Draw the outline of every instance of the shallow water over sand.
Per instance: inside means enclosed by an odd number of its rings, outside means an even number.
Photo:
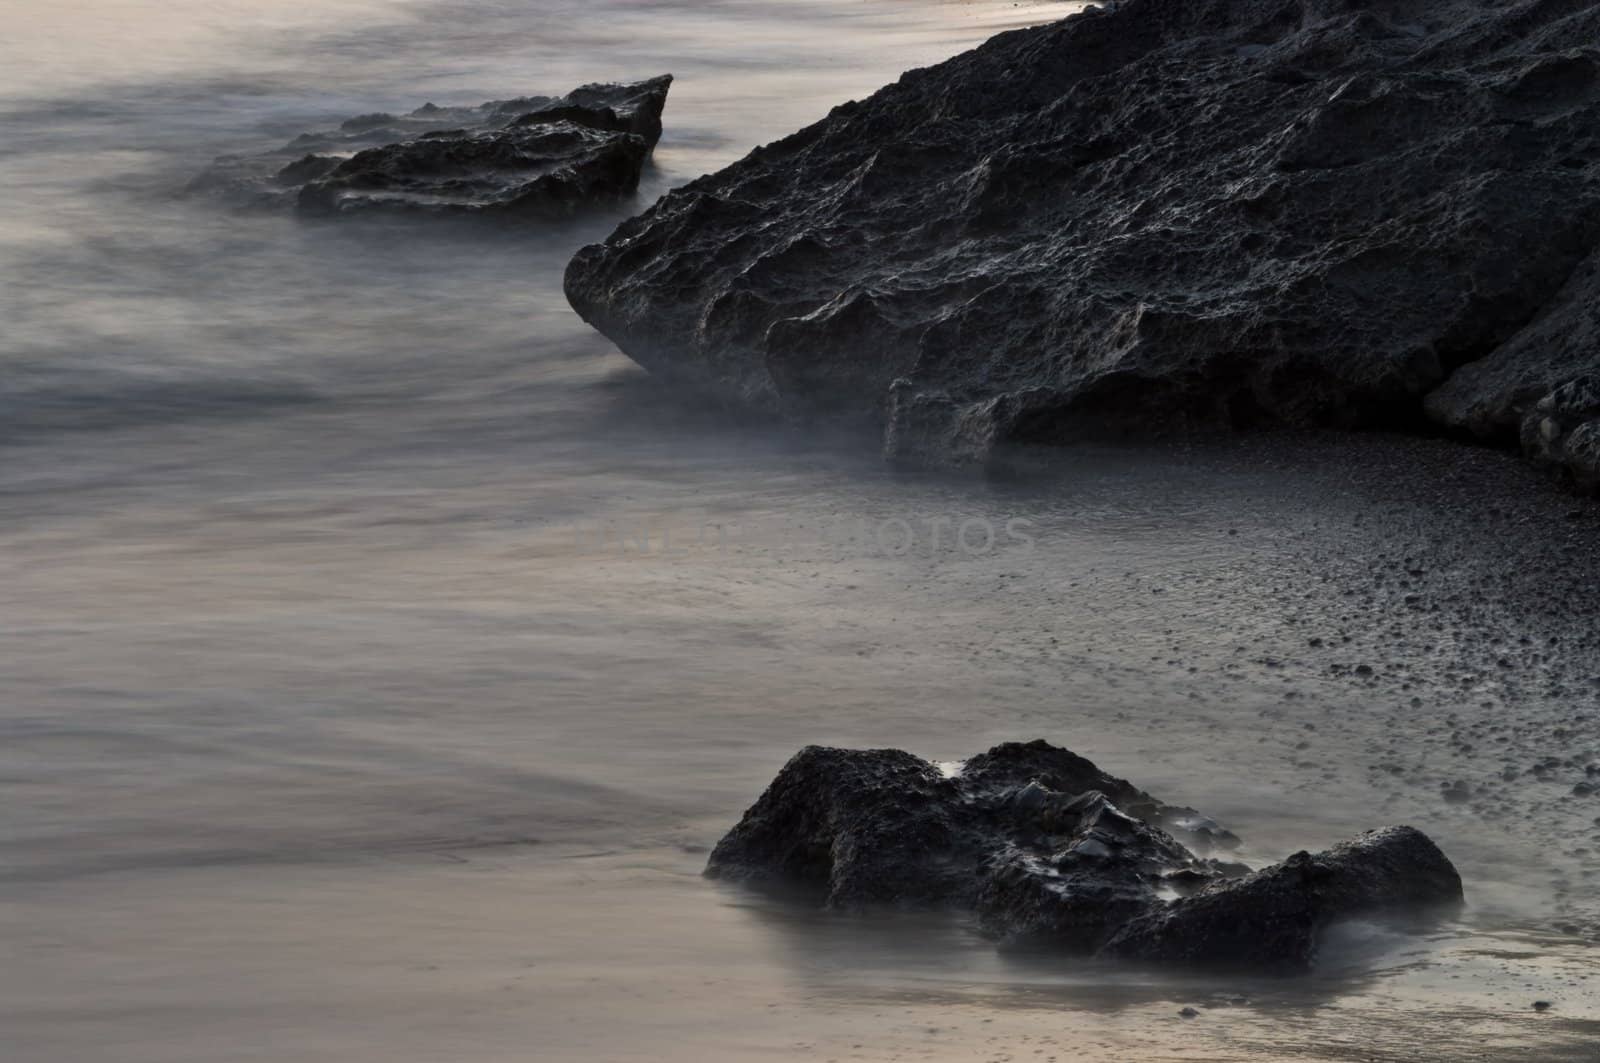
[[[867,3],[392,5],[240,8],[288,29],[246,39],[235,27],[113,18],[107,5],[67,44],[67,7],[12,40],[32,65],[4,62],[0,314],[0,665],[0,920],[18,958],[0,971],[0,1020],[17,1061],[676,1059],[1259,1059],[1590,1058],[1600,1024],[1594,875],[1600,868],[1600,799],[1573,796],[1596,752],[1595,511],[1544,489],[1510,460],[1445,444],[1305,438],[1147,453],[1084,448],[1056,458],[1052,475],[990,481],[893,476],[869,455],[718,420],[654,386],[567,311],[558,278],[572,249],[607,232],[615,215],[540,231],[373,224],[331,226],[226,212],[173,194],[214,153],[262,147],[349,113],[569,89],[582,81],[676,73],[666,133],[642,200],[1045,7],[877,0]],[[1363,926],[1340,932],[1313,979],[1268,984],[1003,958],[958,920],[911,916],[869,922],[778,906],[698,878],[706,850],[801,744],[894,745],[953,761],[1005,739],[1039,737],[1071,747],[1166,799],[1198,806],[1238,831],[1258,862],[1390,821],[1427,829],[1461,866],[1471,903],[1461,922],[1415,937]]]

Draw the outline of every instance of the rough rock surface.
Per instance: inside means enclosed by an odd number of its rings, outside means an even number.
[[[530,97],[490,102],[474,108],[424,106],[404,116],[373,114],[350,119],[336,131],[302,135],[278,150],[261,155],[224,157],[190,186],[194,191],[220,191],[264,203],[292,201],[302,211],[321,213],[384,210],[466,213],[491,211],[561,217],[589,204],[609,204],[636,192],[642,168],[662,133],[662,114],[672,78],[665,76],[632,85],[586,85],[563,97]]]
[[[1006,944],[1154,960],[1301,970],[1311,965],[1319,932],[1333,921],[1361,913],[1459,903],[1462,883],[1450,862],[1425,835],[1409,827],[1386,827],[1314,856],[1303,852],[1261,872],[1208,854],[1238,846],[1238,839],[1191,809],[1168,806],[1071,752],[1039,742],[1002,744],[950,772],[904,751],[807,748],[796,755],[711,854],[707,875],[756,885],[811,891],[835,908],[882,904],[948,904],[976,911],[983,930]]]
[[[983,459],[999,444],[1274,424],[1450,430],[1512,444],[1591,485],[1600,479],[1600,390],[1584,380],[1600,362],[1600,0],[1128,0],[1047,26],[1012,32],[891,86],[668,196],[572,261],[566,283],[573,307],[641,364],[743,405],[876,425],[890,455],[937,461]]]

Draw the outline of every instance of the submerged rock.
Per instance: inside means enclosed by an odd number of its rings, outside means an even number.
[[[670,195],[571,262],[566,287],[574,308],[642,365],[742,405],[876,425],[891,456],[943,462],[982,459],[1001,445],[1271,424],[1450,428],[1511,444],[1591,485],[1600,479],[1600,410],[1587,377],[1600,373],[1600,0],[1127,0],[1046,26],[1012,32],[891,86]]]
[[[369,114],[348,120],[336,131],[302,135],[273,153],[223,158],[190,186],[193,191],[220,191],[266,203],[292,202],[304,212],[333,213],[372,210],[476,213],[489,211],[561,217],[587,205],[610,204],[636,192],[642,168],[662,133],[662,114],[672,78],[665,76],[632,85],[586,85],[563,97],[527,97],[460,109],[427,105],[407,115]]]
[[[1253,873],[1244,865],[1203,856],[1224,832],[1190,809],[1169,806],[1071,752],[1037,741],[1003,744],[969,761],[954,775],[905,751],[807,748],[796,755],[711,854],[707,875],[760,886],[807,891],[832,907],[947,904],[974,911],[984,932],[1009,945],[1152,960],[1292,969],[1310,966],[1320,931],[1333,921],[1365,913],[1460,902],[1463,886],[1452,864],[1424,834],[1405,826],[1373,831],[1319,854],[1298,853],[1282,863]]]

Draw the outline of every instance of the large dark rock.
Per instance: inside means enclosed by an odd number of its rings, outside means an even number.
[[[903,751],[806,748],[797,754],[712,852],[708,876],[813,894],[832,907],[947,904],[974,911],[983,930],[1006,944],[1164,961],[1300,969],[1311,965],[1319,932],[1332,922],[1359,914],[1460,902],[1462,885],[1451,863],[1424,834],[1405,826],[1370,832],[1315,856],[1303,853],[1253,875],[1243,864],[1195,853],[1235,848],[1239,840],[1193,810],[1169,806],[1068,751],[1038,742],[1000,745],[950,772]]]
[[[641,364],[739,404],[876,425],[891,455],[938,461],[984,458],[1000,444],[1269,424],[1449,428],[1513,444],[1589,483],[1600,477],[1600,409],[1591,386],[1555,393],[1597,369],[1600,209],[1600,0],[1129,0],[1040,28],[1015,31],[894,85],[671,195],[571,262],[566,291],[579,312]]]
[[[405,116],[372,113],[346,121],[337,131],[302,135],[278,150],[261,155],[224,157],[190,186],[195,190],[219,190],[261,202],[291,202],[308,213],[337,213],[372,210],[465,213],[498,212],[562,218],[585,206],[612,204],[636,192],[642,168],[662,133],[662,113],[672,78],[667,75],[634,85],[587,85],[561,98],[533,97],[487,103],[475,108],[444,108],[429,104]]]

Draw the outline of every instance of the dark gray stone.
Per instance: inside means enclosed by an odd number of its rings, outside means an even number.
[[[672,79],[665,76],[632,85],[587,85],[561,98],[533,97],[487,103],[475,108],[445,108],[429,104],[403,117],[374,113],[348,120],[335,132],[302,135],[274,153],[223,158],[190,186],[195,191],[219,191],[257,203],[291,202],[306,213],[335,214],[375,210],[436,213],[498,213],[560,218],[588,206],[614,204],[637,191],[641,170],[662,133],[662,113]]]
[[[897,83],[668,196],[571,262],[566,289],[576,310],[645,367],[738,405],[873,427],[891,456],[933,462],[983,460],[1004,445],[1266,425],[1451,429],[1516,446],[1588,486],[1600,479],[1600,412],[1586,383],[1600,361],[1600,0],[1129,0],[1042,27],[1016,31]]]
[[[973,911],[985,933],[1008,946],[1169,962],[1302,969],[1311,965],[1319,932],[1333,921],[1364,913],[1460,902],[1462,882],[1448,860],[1422,833],[1404,826],[1370,832],[1316,856],[1302,853],[1263,871],[1198,855],[1184,843],[1206,849],[1223,837],[1234,847],[1238,840],[1191,809],[1169,806],[1071,752],[1040,742],[1003,744],[966,762],[954,776],[905,751],[807,748],[796,755],[709,856],[708,876],[813,896],[832,907],[949,905]]]
[[[1453,865],[1426,835],[1408,826],[1394,826],[1367,832],[1318,854],[1298,852],[1281,863],[1235,880],[1208,885],[1192,895],[1151,907],[1123,925],[1101,952],[1107,955],[1162,962],[1218,964],[1246,968],[1306,968],[1313,962],[1319,931],[1338,920],[1379,912],[1422,908],[1461,901],[1462,883]]]

